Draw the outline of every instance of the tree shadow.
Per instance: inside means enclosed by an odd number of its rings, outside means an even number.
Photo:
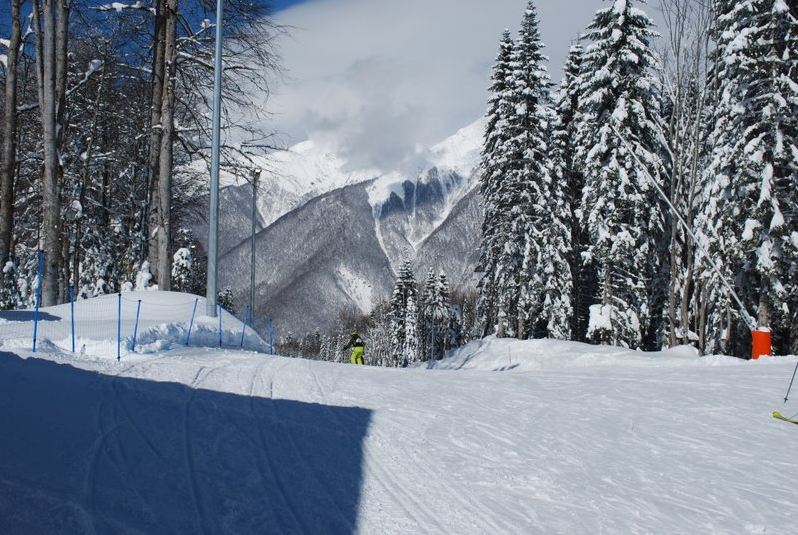
[[[34,358],[23,359],[0,351],[0,533],[309,533],[343,534],[356,532],[362,475],[363,441],[369,425],[371,411],[193,389],[181,384],[110,376]],[[256,385],[268,388],[270,377],[261,377]]]
[[[6,320],[12,322],[32,322],[35,318],[35,311],[23,310],[15,310],[13,311],[0,311],[0,319]],[[43,311],[39,311],[39,321],[59,321],[63,318]]]

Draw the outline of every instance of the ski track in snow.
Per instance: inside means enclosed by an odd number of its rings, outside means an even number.
[[[781,407],[780,396],[795,360],[702,366],[689,361],[661,367],[643,364],[526,369],[523,354],[513,355],[514,369],[503,372],[472,370],[386,370],[272,357],[247,352],[181,349],[127,365],[59,356],[49,358],[99,372],[96,403],[83,460],[79,491],[65,507],[75,510],[70,531],[88,533],[148,531],[123,524],[109,492],[117,492],[127,509],[138,511],[144,526],[161,526],[165,532],[197,533],[260,532],[314,534],[324,530],[318,516],[308,517],[309,504],[334,525],[333,533],[626,533],[633,532],[790,533],[796,522],[798,470],[794,463],[795,428],[769,418],[769,410]],[[309,442],[307,436],[348,437],[355,426],[347,407],[361,407],[372,414],[358,457],[362,472],[359,497],[342,496],[324,453],[326,444]],[[131,402],[143,393],[130,379],[187,385],[175,402],[183,423],[170,434],[154,436],[149,414]],[[174,518],[135,479],[138,469],[172,465],[180,480],[173,483],[187,508]],[[234,504],[221,503],[217,484],[244,486],[260,509],[258,519],[236,517]],[[0,471],[0,514],[7,502],[3,495],[20,483]],[[232,482],[225,471],[249,463],[251,481]],[[293,401],[322,412],[311,422],[294,411]],[[221,405],[215,395],[226,392],[244,398],[245,405]],[[34,489],[49,502],[59,499],[58,487]],[[228,458],[233,447],[247,453],[247,459]],[[208,429],[206,421],[226,422],[230,425]],[[350,498],[356,501],[356,517],[347,509]],[[792,401],[783,412],[798,411]],[[302,489],[312,489],[309,502]]]
[[[267,463],[270,479],[274,480],[278,490],[280,499],[289,512],[294,524],[294,530],[303,533],[308,534],[313,532],[303,523],[301,509],[292,501],[282,474],[270,455],[265,455]],[[256,426],[258,442],[262,451],[269,451],[264,433],[260,426]],[[254,421],[258,422],[259,416],[254,404],[253,389],[250,390],[250,408]],[[273,400],[274,376],[270,377],[269,398]],[[253,375],[253,388],[256,380],[259,378],[260,369],[264,366],[262,364]],[[290,442],[292,440],[289,428],[282,426]],[[274,405],[272,405],[274,421],[279,421],[279,416],[276,412]],[[293,531],[286,528],[286,532]],[[293,447],[291,451],[297,451]]]
[[[194,463],[194,455],[192,451],[191,428],[191,409],[197,394],[197,390],[204,380],[213,372],[213,368],[207,368],[201,365],[190,385],[191,389],[184,407],[183,447],[186,475],[190,485],[192,501],[194,505],[197,523],[201,533],[208,533],[206,516],[203,509],[200,491],[196,478],[197,472],[197,468]]]

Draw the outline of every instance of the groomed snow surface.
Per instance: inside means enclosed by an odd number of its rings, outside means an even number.
[[[3,333],[0,360],[0,533],[389,533],[586,533],[795,533],[798,478],[796,451],[798,427],[769,417],[774,408],[788,415],[798,412],[798,402],[780,403],[796,358],[766,358],[754,363],[726,357],[698,358],[688,347],[650,354],[564,342],[487,340],[473,343],[431,369],[380,369],[283,358],[253,351],[183,346],[168,339],[183,324],[175,318],[145,328],[150,345],[163,332],[163,351],[129,353],[116,363],[114,327],[98,316],[94,330],[85,325],[86,351],[73,355],[56,339],[35,355]],[[184,294],[158,294],[153,302],[183,306]],[[17,315],[0,326],[32,327],[24,315]],[[93,304],[88,300],[75,305],[87,317]],[[104,347],[97,333],[107,329]],[[211,330],[211,319],[199,322]]]

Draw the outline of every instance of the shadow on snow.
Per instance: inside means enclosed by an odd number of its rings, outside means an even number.
[[[353,533],[356,529],[362,474],[363,443],[371,413],[366,409],[337,407],[192,389],[180,384],[110,376],[34,358],[24,359],[0,352],[0,533]]]
[[[0,311],[0,319],[6,320],[12,322],[33,322],[35,318],[35,311],[23,310],[17,311]],[[43,311],[39,311],[39,321],[59,321],[63,318]]]

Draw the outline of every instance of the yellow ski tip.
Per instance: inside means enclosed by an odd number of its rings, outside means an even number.
[[[798,425],[798,420],[788,418],[782,415],[779,411],[775,410],[772,412],[772,416],[777,419],[790,423]]]

